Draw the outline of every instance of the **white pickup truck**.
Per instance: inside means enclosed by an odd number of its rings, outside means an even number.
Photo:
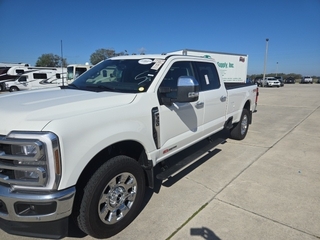
[[[231,138],[240,140],[245,138],[249,125],[252,121],[252,113],[256,111],[258,91],[257,86],[240,83],[227,84],[220,80],[219,59],[179,54],[147,55],[121,56],[108,59],[98,64],[83,74],[68,86],[32,91],[18,92],[0,95],[0,228],[11,234],[47,238],[60,238],[68,236],[68,222],[72,218],[83,232],[95,238],[105,238],[115,235],[129,225],[138,214],[142,204],[146,187],[153,188],[155,177],[163,181],[173,174],[172,169],[167,169],[155,176],[155,166],[177,153],[223,129],[229,129]],[[231,55],[241,63],[245,61],[241,55]]]

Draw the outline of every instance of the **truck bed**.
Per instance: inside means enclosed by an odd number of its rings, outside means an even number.
[[[225,84],[225,88],[228,90],[238,88],[250,86],[256,85],[253,83],[223,83]]]

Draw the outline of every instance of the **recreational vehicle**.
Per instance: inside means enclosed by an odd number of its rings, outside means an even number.
[[[7,81],[11,81],[15,79],[23,73],[25,69],[29,67],[29,64],[23,63],[0,63],[0,92],[4,90],[5,88],[5,82]]]
[[[53,69],[34,69],[33,71],[26,73],[23,74],[14,81],[9,81],[5,83],[6,89],[7,90],[11,92],[22,90],[30,90],[42,88],[55,87],[65,85],[67,85],[65,81],[66,77],[66,69],[64,68],[62,69],[57,68]]]
[[[61,72],[61,67],[60,69],[56,67],[33,67],[28,65],[30,64],[7,64],[7,66],[4,66],[1,71],[0,78],[0,91],[6,90],[7,88],[5,83],[14,81],[22,75],[24,74],[33,73],[43,70],[44,71],[48,70],[50,72]],[[28,78],[33,79],[33,76]],[[2,67],[2,64],[0,64],[0,67]],[[64,70],[64,71],[66,75],[66,70]]]

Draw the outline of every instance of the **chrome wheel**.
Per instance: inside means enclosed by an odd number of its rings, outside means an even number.
[[[111,180],[107,185],[101,194],[99,203],[98,208],[98,213],[101,221],[107,224],[112,224],[116,223],[122,219],[129,211],[134,202],[136,196],[137,190],[137,182],[135,178],[132,174],[126,172],[118,175]]]
[[[78,226],[82,231],[95,238],[107,238],[113,236],[118,233],[131,223],[139,213],[142,205],[145,191],[146,180],[144,171],[139,162],[127,156],[119,155],[108,160],[97,169],[90,178],[83,189],[83,193],[79,190],[78,200],[80,203],[79,210],[75,210],[74,214],[77,220]]]
[[[247,115],[244,115],[241,123],[241,135],[244,135],[246,133],[248,126],[248,119]]]

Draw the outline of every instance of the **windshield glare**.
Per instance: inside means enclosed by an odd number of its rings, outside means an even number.
[[[154,64],[154,59],[148,59],[148,61],[141,61],[141,59],[117,60],[109,60],[109,59],[100,63],[87,71],[76,79],[69,88],[75,87],[78,89],[93,91],[106,91],[129,92],[134,93],[143,92],[147,91],[147,90],[157,73],[159,69],[151,69]]]

